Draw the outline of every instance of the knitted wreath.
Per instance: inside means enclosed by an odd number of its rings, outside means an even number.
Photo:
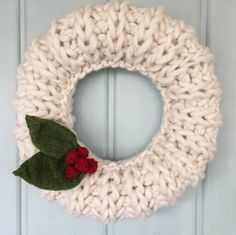
[[[172,204],[191,185],[195,185],[203,178],[207,162],[212,158],[215,149],[217,135],[221,120],[219,105],[221,91],[213,69],[212,56],[207,48],[199,44],[194,30],[182,21],[173,19],[160,8],[138,8],[127,3],[114,3],[98,6],[86,6],[64,17],[53,22],[48,33],[35,39],[27,51],[25,62],[18,67],[18,89],[16,97],[17,120],[15,134],[19,148],[22,165],[14,173],[43,190],[43,196],[57,201],[76,215],[90,215],[104,221],[109,222],[128,217],[145,217],[161,207]],[[164,114],[160,129],[146,149],[141,153],[125,161],[110,161],[99,158],[78,141],[72,126],[75,120],[72,111],[72,97],[78,80],[84,78],[86,74],[108,67],[123,68],[146,75],[161,92],[164,103]]]

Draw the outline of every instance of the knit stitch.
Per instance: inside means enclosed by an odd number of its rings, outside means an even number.
[[[72,97],[78,80],[84,78],[87,73],[109,67],[116,68],[123,68],[133,71],[137,71],[150,78],[155,85],[160,90],[164,103],[164,113],[162,122],[159,132],[155,135],[145,151],[127,160],[115,162],[99,158],[92,154],[91,156],[98,161],[99,166],[97,172],[90,176],[86,176],[80,184],[71,190],[63,191],[42,191],[46,198],[56,200],[74,214],[79,215],[83,214],[92,216],[106,222],[111,222],[128,217],[145,217],[162,207],[169,205],[176,201],[190,185],[195,185],[203,178],[207,162],[212,158],[216,143],[217,135],[221,122],[219,107],[221,92],[218,81],[214,73],[212,56],[208,49],[200,44],[192,27],[181,20],[173,19],[160,8],[138,8],[125,2],[123,3],[112,3],[96,6],[86,6],[64,17],[53,22],[48,33],[39,37],[34,40],[27,51],[25,62],[20,65],[18,71],[18,89],[15,101],[17,112],[17,123],[15,129],[15,134],[20,152],[21,161],[24,161],[37,152],[30,139],[24,118],[27,114],[59,121],[72,130],[75,119],[72,112]]]

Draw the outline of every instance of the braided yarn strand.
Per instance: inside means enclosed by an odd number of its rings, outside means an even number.
[[[138,71],[151,79],[155,86],[160,90],[164,103],[164,113],[161,128],[144,151],[128,160],[115,162],[101,159],[92,154],[99,164],[97,172],[90,176],[86,176],[78,186],[70,190],[64,191],[43,191],[44,197],[57,201],[75,215],[89,215],[106,222],[111,222],[128,217],[145,217],[162,207],[173,203],[181,196],[188,186],[195,185],[203,178],[207,162],[212,158],[216,143],[217,135],[221,122],[219,107],[221,92],[218,81],[214,73],[212,56],[207,48],[199,44],[194,30],[183,21],[173,19],[160,8],[139,8],[124,2],[93,6],[86,6],[64,17],[53,22],[48,33],[35,39],[27,50],[25,62],[20,65],[18,71],[18,87],[15,103],[17,114],[17,121],[15,129],[15,134],[20,152],[21,161],[26,160],[37,151],[31,142],[25,121],[25,115],[28,114],[59,121],[72,130],[75,119],[72,112],[72,97],[78,80],[84,78],[86,74],[106,67],[123,68],[133,71]]]

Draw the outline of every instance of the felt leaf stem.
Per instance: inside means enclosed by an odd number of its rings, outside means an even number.
[[[41,118],[35,116],[31,116],[27,115],[26,118],[26,122],[29,129],[30,136],[33,143],[40,151],[46,155],[56,158],[63,158],[67,153],[69,151],[76,148],[78,144],[77,143],[76,135],[71,131],[67,128],[61,125],[60,124],[50,120]]]
[[[82,179],[83,179],[85,175],[84,173],[80,173],[78,177],[71,179],[67,178],[64,173],[65,169],[65,164],[64,159],[58,159],[48,156],[41,152],[39,152],[24,162],[18,169],[14,171],[14,175],[19,176],[29,183],[39,188],[49,190],[67,190],[72,188],[79,184]]]

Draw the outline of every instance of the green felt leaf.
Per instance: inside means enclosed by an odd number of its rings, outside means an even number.
[[[27,115],[26,118],[26,122],[30,133],[31,139],[34,145],[42,152],[47,155],[52,156],[50,157],[60,158],[64,157],[69,151],[76,148],[78,144],[77,145],[77,140],[75,134],[67,128],[51,120],[41,118]]]
[[[29,183],[39,188],[49,190],[55,190],[53,191],[62,190],[67,190],[72,188],[79,184],[84,177],[86,175],[82,173],[77,177],[73,179],[70,179],[66,177],[64,172],[65,168],[65,163],[63,159],[58,159],[50,157],[46,155],[41,152],[39,152],[24,162],[17,170],[13,172],[13,174],[22,178]]]

